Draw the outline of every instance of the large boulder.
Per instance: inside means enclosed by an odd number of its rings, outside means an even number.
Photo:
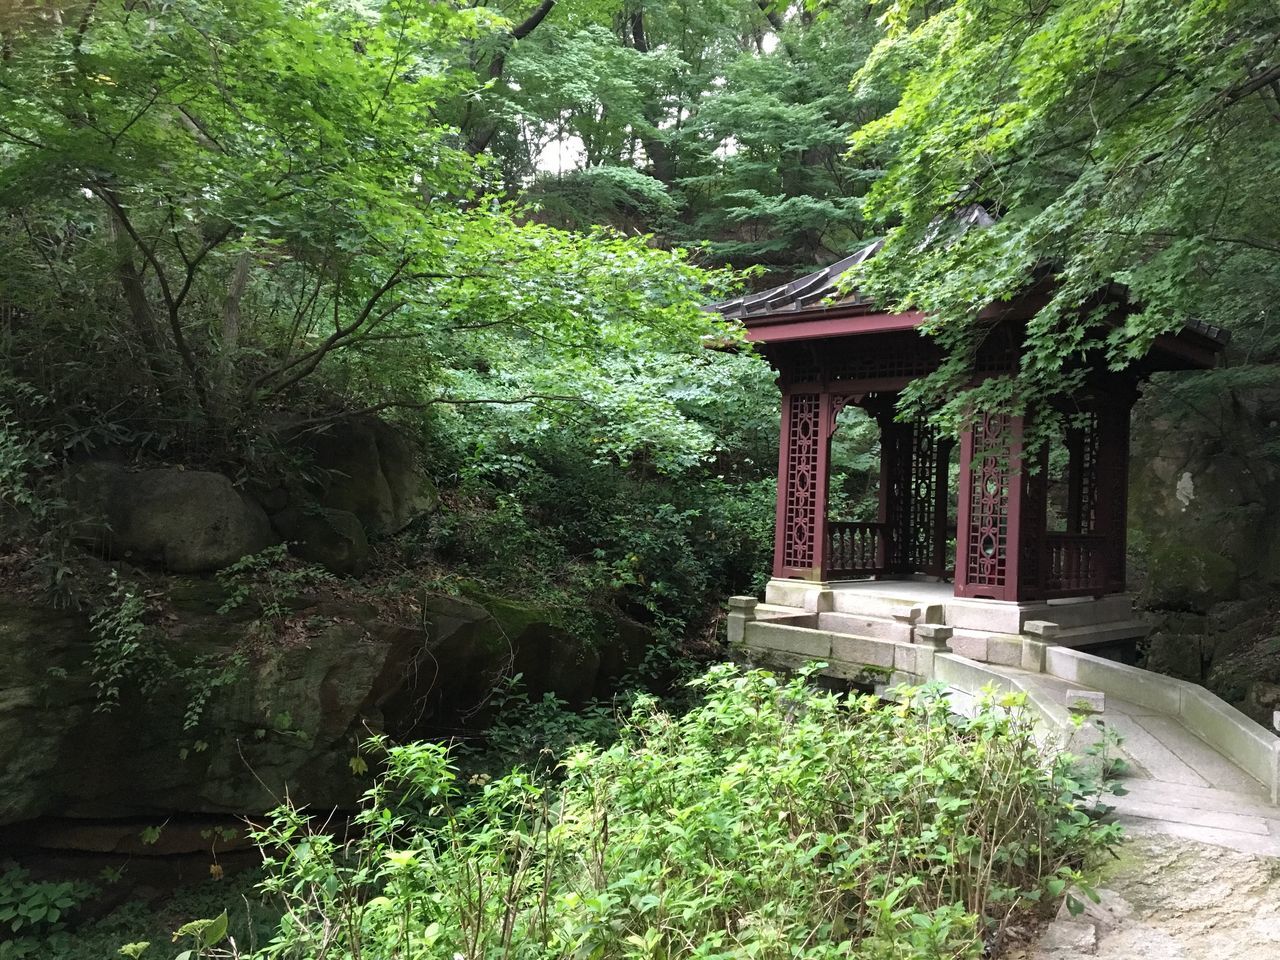
[[[438,503],[438,495],[430,480],[418,466],[416,452],[409,440],[391,425],[372,417],[354,417],[335,422],[321,431],[296,433],[291,442],[311,460],[307,471],[311,479],[307,492],[322,507],[354,513],[372,538],[399,532],[414,519],[434,509]]]
[[[331,572],[345,576],[360,576],[368,569],[370,558],[370,551],[363,525],[352,512],[318,507],[305,508],[289,507],[271,516],[271,522],[276,531],[287,543],[291,552],[305,561],[322,565]]]
[[[93,687],[91,631],[83,614],[0,600],[0,825],[41,817],[102,818],[266,813],[286,797],[319,810],[353,806],[370,782],[355,759],[371,732],[384,732],[400,740],[446,736],[484,725],[496,683],[522,671],[532,698],[549,692],[573,703],[610,694],[622,672],[640,663],[651,637],[639,626],[622,619],[599,640],[577,638],[558,623],[557,611],[544,606],[486,597],[422,597],[408,622],[392,621],[372,605],[342,600],[311,601],[268,637],[247,608],[221,615],[218,584],[194,578],[170,581],[160,630],[148,636],[181,671],[202,663],[188,678],[171,677],[144,696],[132,683],[123,684],[119,706],[102,712]],[[210,695],[196,727],[184,730],[184,714],[202,690]],[[230,682],[209,686],[219,668],[230,665]]]
[[[1151,548],[1148,558],[1148,577],[1143,596],[1146,604],[1153,609],[1166,610],[1207,611],[1219,602],[1236,598],[1239,592],[1239,571],[1232,560],[1206,545],[1190,544],[1171,539]]]
[[[1266,452],[1275,441],[1278,428],[1274,413],[1280,403],[1280,392],[1272,390],[1240,391],[1205,399],[1192,414],[1183,406],[1169,403],[1163,386],[1153,382],[1135,412],[1132,439],[1129,515],[1141,567],[1145,567],[1143,601],[1151,609],[1207,610],[1217,602],[1268,594],[1280,588],[1280,466]]]
[[[132,471],[115,462],[97,461],[78,465],[71,475],[69,488],[78,512],[85,518],[78,532],[79,538],[109,556],[158,567],[173,573],[197,573],[217,570],[277,542],[265,513],[257,503],[241,494],[224,475],[208,471],[161,468]]]

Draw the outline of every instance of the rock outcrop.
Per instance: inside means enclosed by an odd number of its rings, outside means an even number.
[[[431,482],[418,466],[415,449],[408,439],[391,425],[372,417],[357,417],[335,422],[321,431],[298,433],[288,442],[309,459],[307,493],[322,507],[350,512],[356,516],[371,538],[388,535],[399,531],[417,517],[434,509],[438,502],[438,496]]]
[[[333,573],[345,576],[360,576],[368,569],[370,558],[370,549],[364,527],[356,515],[348,511],[312,506],[306,508],[288,507],[270,517],[272,526],[284,541],[289,544],[290,551],[303,560],[321,565]]]
[[[197,728],[183,730],[183,717],[195,692],[179,683],[162,683],[144,698],[132,685],[123,689],[119,707],[102,712],[91,683],[91,633],[84,615],[21,603],[0,602],[0,825],[42,817],[104,818],[185,814],[262,814],[286,796],[316,808],[351,807],[370,781],[350,765],[371,733],[384,732],[397,739],[446,735],[481,727],[495,683],[521,672],[532,698],[551,692],[573,703],[610,693],[625,670],[640,663],[650,639],[644,629],[619,619],[597,639],[581,640],[557,624],[556,611],[535,605],[488,598],[423,597],[412,623],[391,622],[370,604],[319,600],[300,607],[283,630],[264,640],[245,613],[217,615],[221,594],[209,580],[171,581],[163,628],[147,641],[162,644],[172,663],[227,663],[234,653],[244,658],[229,684],[213,689]]]
[[[1202,401],[1193,409],[1169,404],[1159,385],[1152,385],[1135,415],[1129,505],[1131,537],[1139,561],[1136,581],[1153,629],[1145,646],[1143,666],[1202,684],[1269,727],[1280,678],[1280,469],[1267,451],[1275,444],[1280,397],[1270,390],[1239,391]]]
[[[105,556],[153,566],[172,573],[212,572],[278,541],[261,506],[237,490],[228,478],[215,472],[168,467],[133,471],[115,462],[97,461],[79,465],[71,475],[69,488],[84,521],[78,538]]]
[[[369,540],[395,533],[439,504],[436,489],[419,466],[413,444],[395,428],[373,417],[342,420],[314,433],[283,425],[276,433],[297,459],[297,473],[270,483],[253,481],[251,495],[238,490],[226,476],[212,471],[165,467],[138,469],[107,459],[79,463],[70,471],[67,491],[79,518],[77,539],[101,556],[179,574],[212,572],[283,540],[295,555],[344,576],[361,576],[370,564]]]
[[[1207,400],[1205,409],[1170,408],[1156,385],[1136,410],[1132,443],[1129,511],[1134,543],[1145,559],[1144,604],[1153,609],[1172,609],[1203,613],[1218,602],[1280,591],[1280,468],[1264,452],[1274,441],[1280,397],[1265,391]]]

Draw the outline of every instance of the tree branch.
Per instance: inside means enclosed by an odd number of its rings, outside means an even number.
[[[541,24],[556,5],[557,0],[542,0],[538,7],[523,21],[509,32],[510,44],[504,45],[490,62],[487,70],[490,81],[495,81],[501,78],[505,70],[505,61],[511,45],[528,36]],[[487,148],[496,134],[498,125],[492,118],[488,118],[479,129],[475,130],[468,138],[466,151],[473,156],[480,154]]]
[[[295,425],[298,430],[312,429],[345,419],[372,414],[389,409],[423,410],[438,405],[460,406],[481,405],[514,405],[539,402],[568,402],[588,406],[592,406],[585,398],[573,395],[530,393],[516,397],[506,398],[463,398],[443,396],[424,401],[385,401],[352,410],[341,411],[321,417],[312,418]]]

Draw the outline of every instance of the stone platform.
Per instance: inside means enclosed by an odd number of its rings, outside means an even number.
[[[898,636],[902,633],[886,625],[894,621],[947,626],[959,640],[979,646],[987,637],[1015,637],[1028,632],[1068,647],[1085,648],[1131,643],[1145,636],[1149,627],[1134,616],[1132,597],[1124,593],[1095,598],[1072,598],[1034,603],[957,598],[950,583],[921,579],[816,582],[773,578],[766,587],[765,600],[757,615],[762,618],[792,618],[808,615],[811,621],[803,625],[858,634]]]
[[[1165,833],[1270,856],[1280,856],[1280,739],[1200,686],[1103,658],[1079,649],[1085,636],[1112,638],[1131,628],[1118,618],[1127,610],[1127,597],[1064,604],[1007,604],[1014,609],[994,612],[992,622],[1005,630],[984,629],[968,616],[979,601],[954,601],[946,584],[915,582],[811,585],[774,580],[763,604],[748,596],[730,599],[729,640],[746,660],[791,670],[816,661],[825,663],[825,676],[871,684],[888,693],[896,684],[942,683],[957,711],[967,711],[976,696],[987,689],[1022,693],[1046,741],[1079,756],[1111,732],[1119,737],[1128,793],[1114,801],[1117,815],[1133,829]],[[1028,619],[1052,615],[1059,620]]]

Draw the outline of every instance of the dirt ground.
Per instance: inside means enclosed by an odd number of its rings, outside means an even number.
[[[1034,946],[1015,948],[1004,955],[1009,960],[1280,960],[1280,860],[1242,853],[1172,836],[1132,832],[1118,859],[1100,867],[1098,886],[1104,891],[1101,904],[1092,906],[1086,915],[1047,927]]]

